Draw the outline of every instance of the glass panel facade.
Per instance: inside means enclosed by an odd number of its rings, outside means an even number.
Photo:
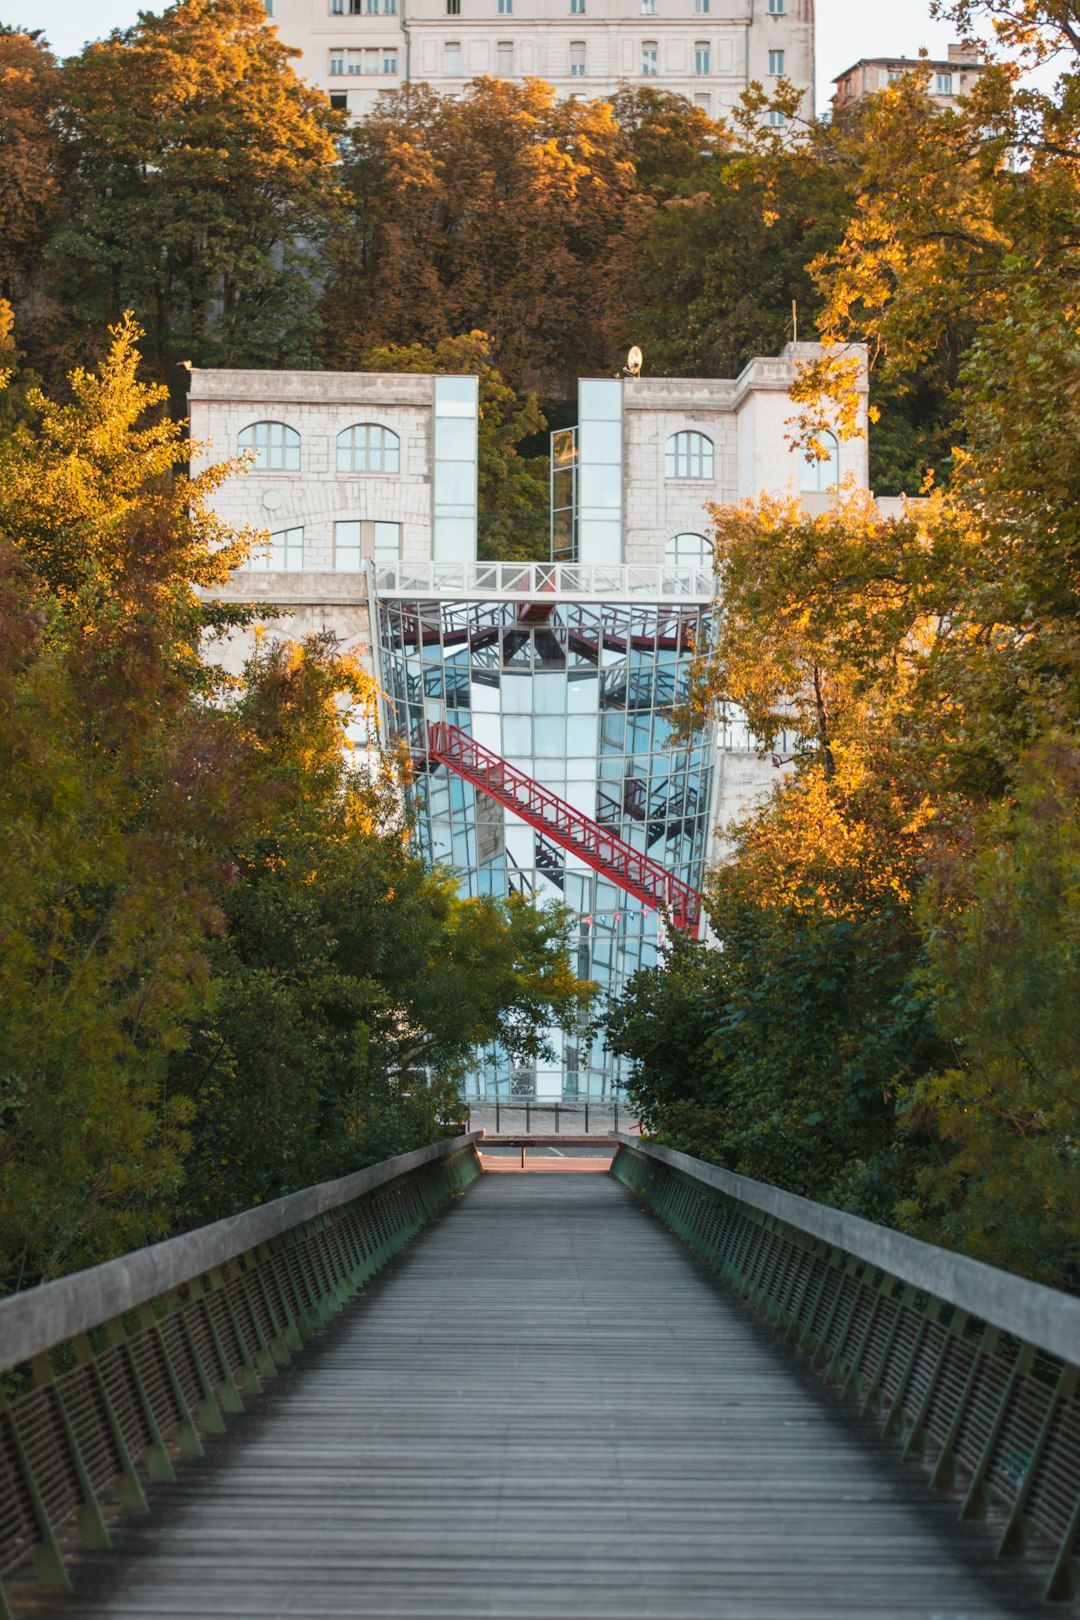
[[[391,737],[414,737],[425,722],[445,719],[687,882],[701,886],[708,836],[713,739],[671,747],[670,711],[685,691],[693,649],[708,639],[707,609],[677,602],[610,603],[559,598],[552,601],[383,599],[379,609],[379,638]],[[612,990],[656,960],[665,932],[659,917],[601,873],[443,766],[418,774],[415,787],[420,837],[427,854],[454,867],[465,893],[504,896],[514,891],[565,904],[576,914],[577,972]],[[623,1075],[614,1057],[581,1031],[571,1038],[553,1033],[556,1055],[524,1070],[497,1050],[486,1053],[467,1081],[470,1101],[528,1095],[543,1099],[608,1098]]]
[[[449,377],[435,378],[434,429],[435,468],[434,473],[434,558],[438,561],[461,561],[476,557],[477,486],[478,385],[475,377]]]
[[[579,381],[579,420],[577,433],[578,559],[583,563],[618,564],[622,559],[623,426],[622,421],[623,385],[620,380],[596,380]]]

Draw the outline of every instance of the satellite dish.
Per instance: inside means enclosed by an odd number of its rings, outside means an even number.
[[[627,358],[626,368],[629,375],[635,377],[640,376],[643,360],[642,350],[639,346],[635,345],[630,348]]]

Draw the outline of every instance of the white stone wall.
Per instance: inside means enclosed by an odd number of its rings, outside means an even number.
[[[301,434],[299,472],[252,469],[229,478],[215,499],[215,510],[227,522],[275,531],[300,526],[304,528],[304,570],[329,573],[334,570],[334,523],[357,519],[400,523],[403,560],[422,562],[432,556],[432,377],[381,374],[221,371],[194,371],[190,399],[191,438],[207,446],[200,463],[223,461],[237,455],[241,429],[262,420],[280,421]],[[340,431],[362,422],[389,428],[401,440],[399,473],[337,473],[337,437]],[[244,570],[257,584],[267,578],[264,573]]]
[[[396,0],[397,14],[388,17],[383,0],[379,14],[334,14],[331,0],[271,0],[273,20],[282,39],[302,52],[297,71],[325,92],[342,98],[353,117],[371,111],[380,92],[411,82],[427,82],[442,93],[458,93],[470,79],[484,75],[517,80],[537,76],[550,82],[561,96],[609,97],[623,81],[682,93],[716,116],[732,108],[751,79],[770,84],[769,51],[784,50],[784,76],[806,88],[804,112],[813,108],[814,0],[786,0],[783,13],[770,13],[762,0],[585,0],[585,13],[571,13],[571,0],[509,0],[513,11],[500,10],[499,0],[458,0],[459,14],[448,16],[448,0]],[[378,71],[330,74],[331,61],[351,51],[379,53],[367,59]],[[657,45],[657,74],[644,75],[642,49],[646,41]],[[585,44],[585,72],[571,77],[570,45]],[[708,74],[696,73],[695,45],[705,42],[711,52]],[[460,45],[460,70],[449,73],[446,45]],[[383,71],[387,55],[396,53],[397,73]],[[509,71],[497,47],[512,46]]]
[[[687,380],[644,377],[624,384],[624,561],[633,564],[663,562],[666,542],[678,533],[708,533],[707,503],[728,503],[769,493],[776,496],[800,492],[805,464],[801,453],[786,443],[795,409],[789,394],[798,364],[821,355],[819,344],[788,345],[778,358],[752,360],[737,380]],[[665,472],[665,450],[669,437],[682,431],[697,431],[712,440],[714,447],[714,479],[667,479]],[[863,365],[860,418],[864,436],[839,443],[839,478],[851,475],[859,488],[868,487],[866,378]],[[819,503],[816,496],[803,496],[809,510]]]

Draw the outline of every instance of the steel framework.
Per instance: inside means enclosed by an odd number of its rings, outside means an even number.
[[[425,758],[441,763],[504,806],[560,847],[579,855],[587,864],[650,908],[668,913],[675,928],[696,933],[702,912],[700,894],[680,879],[490,750],[457,727],[445,722],[427,723]]]

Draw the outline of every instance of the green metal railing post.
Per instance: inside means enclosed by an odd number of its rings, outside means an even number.
[[[80,1541],[88,1548],[109,1548],[111,1542],[96,1494],[84,1461],[75,1431],[50,1359],[44,1354],[32,1359],[31,1370],[35,1385],[40,1388],[47,1388],[54,1401],[83,1503],[76,1513],[76,1523]]]
[[[1026,1550],[1030,1534],[1030,1526],[1026,1516],[1026,1509],[1037,1470],[1062,1403],[1069,1401],[1076,1392],[1078,1380],[1078,1372],[1076,1367],[1063,1367],[1048,1403],[1044,1416],[1026,1465],[1023,1479],[1017,1492],[997,1549],[997,1557],[1021,1557]]]
[[[15,1458],[34,1518],[39,1539],[31,1554],[37,1580],[44,1587],[56,1590],[71,1590],[71,1582],[56,1535],[23,1444],[14,1412],[0,1392],[0,1419],[7,1417]]]

